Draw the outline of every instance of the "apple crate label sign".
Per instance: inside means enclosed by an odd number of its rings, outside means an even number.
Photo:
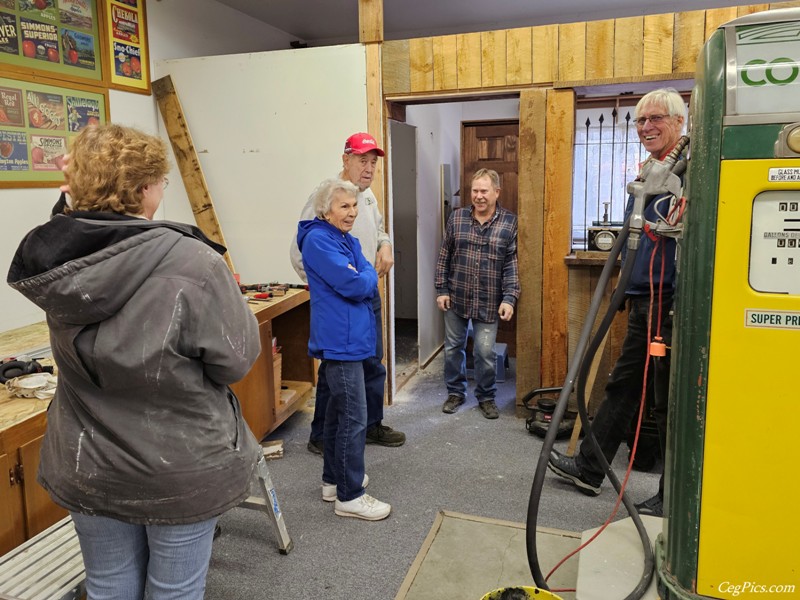
[[[48,23],[43,23],[22,18],[20,18],[20,29],[22,37],[22,53],[25,58],[40,60],[56,63],[58,63],[60,59],[58,39],[58,31],[56,26]]]
[[[15,16],[10,14],[0,13],[0,52],[10,54],[17,56],[19,53],[19,43]]]
[[[66,137],[31,135],[31,157],[32,167],[34,171],[60,171],[63,164],[63,157],[66,153],[67,149]]]
[[[141,60],[140,55],[141,53],[139,48],[131,45],[114,42],[115,62],[115,71],[116,75],[124,78],[140,80],[142,75],[141,70]]]
[[[111,4],[111,18],[114,39],[135,44],[140,44],[139,21],[138,13],[128,9]]]
[[[65,129],[64,112],[64,101],[62,96],[43,92],[27,91],[26,97],[29,121],[29,127],[36,129],[43,129],[63,131]]]
[[[777,311],[753,309],[746,309],[745,314],[745,326],[755,328],[784,329],[800,329],[800,312],[788,311]]]
[[[22,96],[22,90],[13,88],[0,87],[0,126],[5,127],[5,126],[24,127],[25,125]]]
[[[61,33],[61,39],[64,64],[68,66],[91,70],[96,70],[95,43],[95,39],[93,35],[70,29],[62,28]]]
[[[24,132],[7,131],[0,129],[0,172],[21,171],[25,171],[29,170],[28,151],[26,136]]]
[[[66,99],[67,109],[68,132],[72,133],[76,133],[90,125],[96,125],[100,123],[100,110],[99,101],[90,98],[72,97],[68,95]]]
[[[60,18],[62,25],[66,25],[87,30],[91,30],[93,27],[92,8],[89,0],[59,0]]]

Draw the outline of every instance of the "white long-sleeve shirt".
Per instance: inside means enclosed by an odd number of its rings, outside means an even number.
[[[355,220],[353,228],[349,233],[359,240],[364,256],[374,268],[378,249],[385,244],[391,244],[390,239],[384,228],[383,217],[378,207],[376,198],[371,190],[368,188],[357,195],[358,215]],[[296,229],[290,247],[290,259],[293,267],[303,282],[308,282],[302,260],[302,256],[297,244],[297,232]],[[313,192],[304,207],[300,216],[300,220],[310,220],[316,217],[313,208]]]

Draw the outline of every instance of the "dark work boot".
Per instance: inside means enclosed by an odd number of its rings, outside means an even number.
[[[600,494],[602,480],[598,482],[593,481],[581,470],[576,461],[575,457],[568,457],[554,450],[552,450],[548,463],[548,468],[561,477],[570,481],[583,493],[587,495],[596,496]]]

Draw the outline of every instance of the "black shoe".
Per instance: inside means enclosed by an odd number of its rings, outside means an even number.
[[[376,425],[368,429],[366,433],[366,444],[376,444],[388,447],[398,447],[404,445],[407,436],[403,433],[393,429],[378,422]]]
[[[314,440],[310,439],[307,445],[307,448],[311,453],[319,455],[323,455],[324,451],[323,440]]]
[[[442,408],[442,412],[449,414],[455,413],[462,404],[464,403],[465,399],[464,397],[454,394],[450,394],[444,404]]]
[[[583,493],[587,495],[596,496],[600,494],[602,481],[597,483],[590,481],[578,466],[575,457],[568,457],[554,450],[553,449],[548,462],[548,468],[558,475],[570,481]]]
[[[486,400],[484,401],[479,401],[479,408],[481,412],[486,419],[496,419],[500,416],[496,405],[494,400]]]
[[[635,504],[635,507],[640,515],[646,515],[663,518],[663,500],[657,493],[656,495],[640,503]]]

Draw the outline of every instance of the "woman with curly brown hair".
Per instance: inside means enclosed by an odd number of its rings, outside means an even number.
[[[257,325],[222,257],[223,248],[209,241],[195,227],[152,219],[162,200],[168,169],[166,145],[159,139],[124,126],[108,125],[83,129],[73,144],[65,173],[71,200],[70,205],[24,237],[8,273],[8,282],[46,312],[58,375],[58,388],[49,410],[38,479],[56,503],[71,511],[86,566],[88,599],[202,599],[217,517],[247,497],[261,449],[244,422],[238,401],[227,386],[246,375],[261,350]]]

